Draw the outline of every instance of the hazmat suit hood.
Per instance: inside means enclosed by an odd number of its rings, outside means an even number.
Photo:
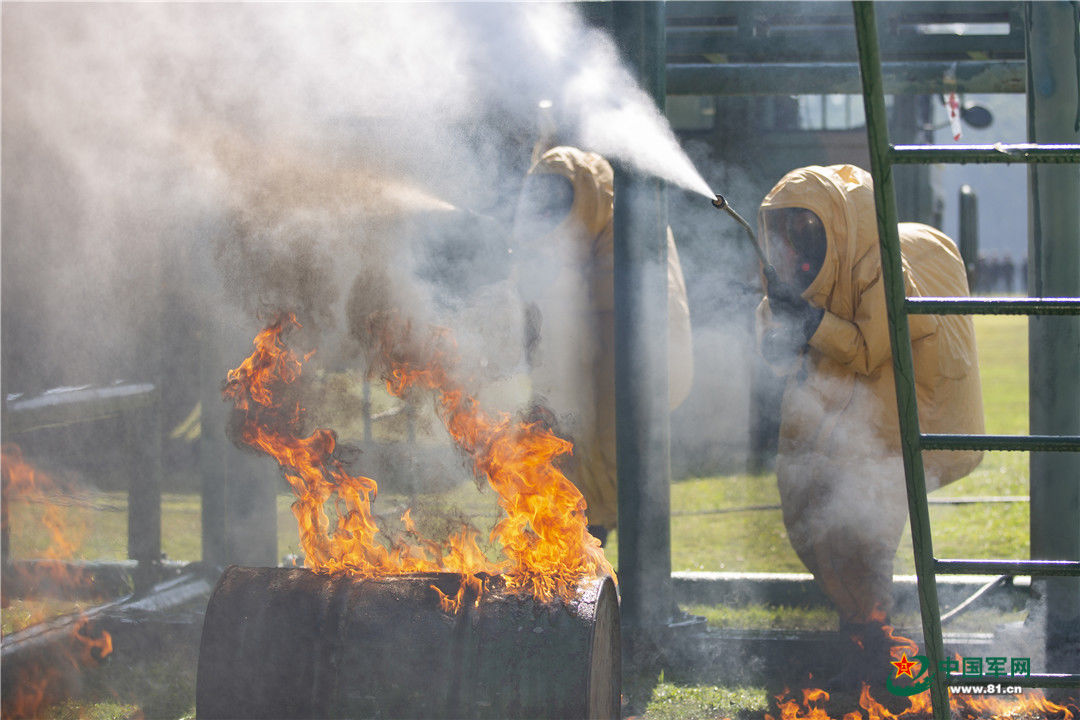
[[[860,168],[850,165],[810,166],[791,171],[778,182],[762,202],[759,222],[770,262],[775,260],[778,250],[770,244],[764,228],[764,216],[768,211],[784,208],[800,208],[810,210],[822,221],[826,236],[826,252],[821,270],[801,295],[817,307],[828,307],[836,314],[851,319],[854,303],[851,269],[871,251],[876,251],[878,240],[871,175]]]
[[[567,178],[573,189],[573,202],[568,214],[555,229],[555,233],[582,232],[595,238],[610,230],[613,216],[613,172],[609,163],[600,155],[571,147],[561,146],[552,149],[541,156],[530,171],[530,175],[539,174],[552,174]]]
[[[809,209],[822,221],[826,236],[826,255],[820,271],[801,295],[810,303],[846,320],[852,320],[860,289],[853,285],[854,270],[870,253],[879,254],[879,239],[871,174],[854,165],[806,166],[789,172],[775,185],[760,205],[759,223],[769,259],[772,263],[777,253],[764,230],[766,212],[783,208]],[[933,245],[938,256],[952,254],[959,258],[952,242],[933,228],[913,223],[901,223],[907,232],[901,233],[902,259],[908,296],[966,296],[969,292],[965,278],[947,263],[924,261],[929,254],[923,249]],[[962,377],[976,362],[970,337],[970,320],[958,315],[911,317],[912,334],[939,333],[946,341],[941,343],[937,371],[947,377]],[[880,267],[880,259],[871,263]]]

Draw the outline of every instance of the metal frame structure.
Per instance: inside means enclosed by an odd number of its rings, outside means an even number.
[[[663,182],[615,166],[614,256],[616,457],[618,479],[619,567],[623,625],[647,636],[669,624],[673,610],[670,544],[670,429],[668,411],[666,346],[656,338],[667,338],[667,249],[665,232],[667,200]],[[665,41],[664,2],[615,2],[611,28],[625,60],[635,70],[641,84],[662,110],[666,94],[664,57]]]
[[[846,0],[815,2],[616,3],[585,6],[584,13],[612,31],[629,64],[661,110],[667,95],[755,96],[793,94],[864,93],[863,63],[853,49],[866,34],[852,23],[852,5]],[[948,89],[963,93],[1025,93],[1029,86],[1027,19],[1023,2],[886,2],[873,8],[884,29],[877,54],[878,86],[897,94],[937,94]],[[616,268],[618,365],[616,375],[619,416],[620,570],[627,622],[633,624],[638,597],[658,607],[642,610],[642,617],[662,617],[661,604],[669,604],[668,581],[652,569],[670,567],[670,523],[660,514],[641,515],[642,507],[667,508],[670,483],[666,426],[659,426],[667,412],[656,405],[647,413],[641,396],[645,375],[636,376],[626,354],[643,351],[632,338],[643,312],[632,296],[640,261],[625,255]],[[953,147],[899,146],[888,151],[888,175],[893,165],[924,165],[929,162],[1069,164],[1075,161],[1068,143],[1025,144]],[[973,312],[1007,314],[1075,315],[1076,302],[1062,299],[995,299],[990,304],[972,300],[922,298],[908,301],[907,312]],[[656,244],[663,227],[661,205],[646,222],[636,199],[616,204],[616,251],[644,257],[662,252]],[[967,444],[1030,451],[1057,451],[1072,443],[1073,437],[1040,435],[1022,439],[987,436]],[[954,447],[956,438],[927,435],[920,442],[926,449]],[[925,32],[926,26],[969,23],[969,31],[962,34]],[[619,196],[628,198],[631,175],[617,167]],[[650,536],[647,547],[629,538],[645,533]],[[883,107],[876,110],[884,133]],[[828,42],[807,42],[824,34]],[[1039,522],[1033,503],[1032,524]]]
[[[132,582],[137,594],[146,591],[162,577],[161,526],[162,462],[162,435],[158,388],[148,383],[136,384],[129,383],[98,387],[75,388],[27,397],[4,398],[3,433],[5,441],[22,439],[42,430],[81,426],[100,421],[123,422],[138,449],[128,490],[127,525],[128,558],[135,561]],[[4,514],[2,552],[5,575],[15,561],[10,556],[7,497],[3,497],[2,508]],[[33,567],[33,563],[23,563],[26,568]]]
[[[933,671],[942,666],[944,652],[936,583],[937,573],[1018,574],[1037,576],[1080,576],[1080,560],[989,561],[934,558],[921,452],[925,449],[1000,449],[1054,451],[1080,451],[1080,436],[1026,436],[1007,438],[993,436],[921,435],[916,400],[914,370],[907,314],[990,313],[1080,315],[1080,298],[1026,299],[1005,302],[982,299],[906,299],[897,223],[896,200],[892,177],[892,166],[903,163],[948,162],[1080,162],[1080,145],[965,147],[948,148],[891,146],[889,142],[884,101],[884,85],[874,4],[867,2],[853,2],[866,114],[888,314],[913,543],[926,651]],[[1010,683],[1031,687],[1075,687],[1080,684],[1079,674],[1040,673],[1024,678],[1010,677]],[[934,671],[931,692],[934,717],[939,720],[951,717],[945,674]],[[965,682],[994,682],[1000,678],[965,677]],[[1032,494],[1042,478],[1035,477],[1033,456]],[[1032,92],[1029,61],[1029,107]],[[1037,281],[1032,287],[1048,291]],[[1032,382],[1048,382],[1044,376]],[[1041,242],[1036,231],[1033,242]],[[1038,277],[1038,266],[1032,272]]]
[[[834,0],[817,2],[692,2],[667,5],[667,86],[670,94],[760,95],[841,93],[860,94],[859,64],[851,51],[855,44],[849,3]],[[880,7],[881,22],[891,29],[882,44],[883,70],[891,91],[899,93],[937,93],[945,71],[953,71],[960,92],[1024,92],[1024,23],[1017,2],[992,2],[890,2]],[[979,29],[963,34],[929,34],[920,31],[920,26],[966,22]]]

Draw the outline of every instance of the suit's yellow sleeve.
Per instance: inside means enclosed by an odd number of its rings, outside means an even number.
[[[870,278],[862,287],[854,308],[854,315],[849,321],[826,310],[821,323],[809,342],[810,346],[820,351],[842,366],[859,375],[869,375],[877,371],[880,366],[891,359],[891,354],[884,294],[879,274]]]
[[[855,287],[860,289],[850,321],[827,310],[809,344],[852,372],[866,376],[874,374],[886,363],[891,362],[891,349],[885,297],[880,266],[868,259],[855,268]],[[933,316],[909,316],[909,330],[912,341],[918,341],[936,332],[937,324]],[[907,295],[914,294],[909,280],[905,278]]]

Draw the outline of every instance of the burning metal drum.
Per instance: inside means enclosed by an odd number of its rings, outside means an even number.
[[[423,573],[367,579],[322,575],[303,569],[232,567],[225,571],[210,598],[205,617],[197,676],[196,713],[202,720],[254,718],[618,718],[620,714],[620,636],[617,592],[611,578],[601,578],[584,585],[573,602],[544,603],[499,591],[501,576],[491,576],[478,604],[476,591],[467,583],[460,610],[452,614],[441,609],[440,600],[458,594],[463,576],[449,573]]]

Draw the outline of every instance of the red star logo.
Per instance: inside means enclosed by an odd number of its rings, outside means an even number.
[[[903,674],[913,679],[914,680],[913,669],[918,663],[908,659],[905,651],[902,655],[901,659],[897,661],[889,661],[898,670],[894,679],[899,679]]]

